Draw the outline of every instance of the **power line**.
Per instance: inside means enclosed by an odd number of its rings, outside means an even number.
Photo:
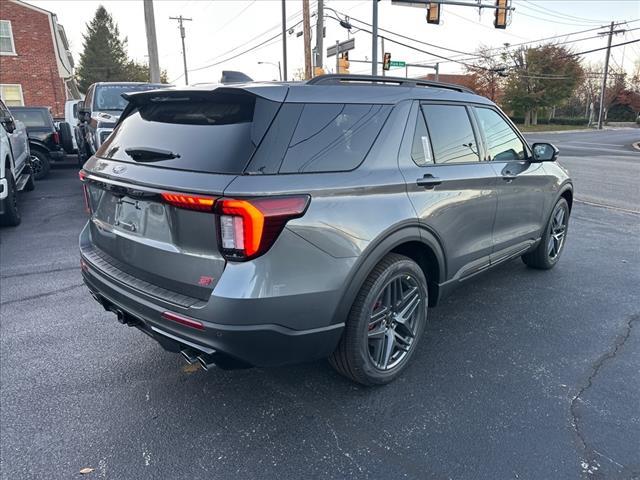
[[[536,4],[530,0],[521,0],[527,3],[526,7],[535,11],[536,10],[541,13],[563,19],[567,19],[577,21],[581,21],[601,24],[606,22],[604,21],[584,18],[562,13]]]

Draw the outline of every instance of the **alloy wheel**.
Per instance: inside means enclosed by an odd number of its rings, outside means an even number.
[[[566,209],[561,205],[554,213],[550,227],[550,232],[547,247],[547,254],[551,260],[555,260],[559,255],[564,244],[567,228],[567,220]]]
[[[425,301],[423,294],[416,279],[410,275],[402,274],[390,279],[382,290],[375,302],[370,317],[367,334],[368,338],[368,350],[370,359],[378,370],[388,370],[394,368],[402,362],[410,351],[414,343],[417,327],[421,320],[421,316],[426,314],[426,308],[419,308]]]
[[[35,155],[31,155],[30,160],[31,166],[31,170],[32,174],[36,177],[42,172],[43,168],[42,160],[38,157]]]

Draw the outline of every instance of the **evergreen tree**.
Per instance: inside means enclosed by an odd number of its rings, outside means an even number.
[[[128,61],[126,51],[126,39],[121,39],[118,27],[111,16],[101,4],[97,10],[91,22],[87,24],[87,32],[83,36],[83,49],[76,72],[79,82],[80,91],[85,92],[91,84],[101,81],[128,81],[126,68]]]

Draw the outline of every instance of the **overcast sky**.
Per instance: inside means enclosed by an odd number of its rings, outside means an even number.
[[[379,2],[379,26],[415,39],[462,52],[474,52],[481,43],[493,47],[524,42],[559,35],[557,42],[586,39],[569,45],[576,53],[606,46],[606,37],[597,37],[597,27],[613,21],[628,21],[627,32],[614,37],[613,44],[640,38],[640,0],[546,0],[515,0],[511,23],[505,31],[493,28],[493,12],[485,9],[479,16],[478,9],[460,6],[443,6],[441,25],[426,24],[425,9],[393,5],[390,0]],[[180,38],[177,23],[168,17],[181,15],[193,19],[185,23],[187,59],[190,83],[217,81],[223,69],[243,71],[255,79],[266,80],[277,79],[277,66],[259,65],[258,61],[277,62],[282,59],[281,35],[254,51],[232,58],[240,53],[277,35],[281,27],[281,2],[277,0],[155,0],[155,16],[161,69],[167,69],[169,80],[177,85],[184,84]],[[56,13],[68,36],[76,62],[82,49],[82,36],[98,5],[102,4],[113,15],[122,35],[127,37],[129,57],[146,62],[147,51],[142,0],[100,1],[69,1],[39,0],[28,2]],[[416,63],[441,62],[441,73],[456,73],[464,70],[464,65],[432,57],[429,52],[449,58],[465,59],[464,55],[413,42],[407,42],[427,52],[416,51],[385,41],[385,51],[391,52],[392,59]],[[294,33],[287,37],[289,77],[303,66],[303,40],[295,35],[301,30],[302,0],[287,0],[288,27],[293,27]],[[325,0],[325,15],[337,16],[330,8],[352,17],[354,26],[360,20],[371,24],[371,0]],[[624,65],[628,71],[640,57],[640,42],[613,50],[612,66]],[[371,55],[371,36],[363,31],[352,33],[357,48],[349,54],[351,59],[369,59]],[[333,19],[326,18],[325,46],[348,39],[348,32]],[[351,63],[351,73],[370,73],[370,65]],[[598,62],[604,60],[604,50],[586,56],[589,61]],[[431,72],[427,69],[409,68],[409,77]],[[332,71],[336,61],[324,55],[324,65]],[[317,1],[311,0],[311,13],[315,14]],[[404,68],[394,72],[404,76]],[[588,30],[576,35],[563,35]],[[316,21],[315,16],[311,21],[313,28]]]

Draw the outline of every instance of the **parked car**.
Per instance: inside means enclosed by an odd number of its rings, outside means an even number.
[[[18,204],[18,192],[22,190],[29,191],[35,189],[34,178],[31,172],[29,146],[26,128],[23,123],[13,117],[4,103],[0,100],[0,147],[0,225],[17,226],[21,221],[21,217]]]
[[[124,324],[136,326],[163,346],[205,366],[274,366],[326,357],[340,373],[361,384],[382,384],[397,378],[415,354],[428,318],[428,306],[433,306],[454,288],[491,267],[520,256],[529,267],[549,270],[557,264],[564,248],[573,195],[572,180],[556,161],[558,150],[549,143],[529,144],[495,104],[463,87],[428,81],[384,77],[325,75],[301,84],[251,84],[191,88],[132,94],[115,130],[80,172],[91,216],[79,239],[83,279],[95,298]]]
[[[159,89],[168,87],[171,85],[133,82],[100,82],[91,85],[87,91],[85,99],[79,106],[79,122],[77,138],[79,163],[82,164],[89,157],[94,154],[112,131],[127,103],[122,95],[133,92]]]
[[[29,140],[29,145],[31,153],[31,167],[36,180],[42,179],[47,176],[50,170],[50,161],[63,161],[65,153],[62,145],[60,133],[55,124],[49,108],[47,107],[15,107],[11,106],[10,110],[13,116],[25,124]]]
[[[78,127],[79,121],[78,117],[79,113],[79,108],[84,100],[80,99],[73,99],[65,101],[65,121],[70,127],[70,131],[71,151],[67,151],[66,147],[65,150],[69,154],[78,152]]]

